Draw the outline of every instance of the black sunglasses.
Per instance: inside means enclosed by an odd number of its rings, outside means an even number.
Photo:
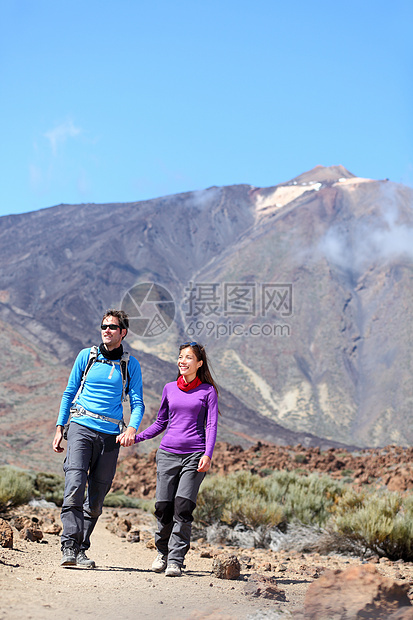
[[[111,323],[112,324],[102,324],[101,326],[101,330],[104,331],[109,328],[111,331],[115,331],[119,328],[120,330],[121,328],[119,325]]]
[[[199,344],[197,342],[193,341],[191,342],[186,342],[181,345],[181,347],[188,346],[198,346],[196,347],[201,348]]]

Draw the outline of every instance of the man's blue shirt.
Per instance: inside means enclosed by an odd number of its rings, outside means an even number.
[[[82,391],[78,398],[76,403],[88,411],[100,415],[121,420],[123,416],[122,395],[122,376],[120,365],[104,358],[99,351],[97,359],[88,372]],[[81,351],[76,359],[69,377],[67,386],[63,394],[58,419],[56,425],[65,425],[68,420],[72,403],[80,386],[82,375],[86,367],[91,349],[87,348]],[[137,359],[131,356],[128,365],[128,373],[129,379],[127,385],[130,402],[131,414],[129,425],[138,429],[144,413],[142,378],[140,365]],[[99,432],[114,434],[119,434],[119,427],[115,423],[86,416],[76,417],[76,422]]]

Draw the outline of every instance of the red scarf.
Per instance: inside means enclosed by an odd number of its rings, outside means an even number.
[[[191,382],[187,383],[185,381],[183,375],[180,375],[178,379],[177,380],[177,385],[179,389],[186,392],[193,389],[197,387],[202,383],[198,376],[195,377]]]

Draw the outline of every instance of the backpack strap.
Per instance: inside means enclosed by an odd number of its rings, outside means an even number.
[[[129,389],[129,385],[127,385],[129,382],[128,364],[129,362],[130,356],[128,352],[123,352],[120,362],[120,366],[122,375],[122,383],[123,387],[122,392],[122,402],[126,401]]]
[[[111,363],[113,367],[110,376],[111,378],[115,364],[119,364],[122,376],[122,393],[121,402],[126,402],[128,391],[128,382],[129,378],[128,369],[128,363],[130,358],[130,354],[124,351],[119,362],[115,362],[105,361],[105,363]],[[72,402],[74,405],[81,393],[88,373],[93,365],[97,361],[99,350],[98,346],[94,345],[91,348],[88,361],[84,371],[83,370],[80,386]]]
[[[82,391],[88,373],[90,369],[95,362],[97,358],[99,350],[98,346],[94,345],[91,348],[89,355],[88,361],[84,371],[83,371],[80,385],[78,390],[72,402],[75,403]]]

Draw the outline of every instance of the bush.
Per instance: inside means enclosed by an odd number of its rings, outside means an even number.
[[[253,529],[261,527],[268,529],[278,526],[284,519],[284,515],[282,507],[277,502],[269,502],[252,494],[246,494],[241,498],[234,498],[224,510],[222,516],[222,521],[227,524],[233,526],[240,524]]]
[[[294,462],[303,464],[307,463],[308,459],[306,455],[306,454],[299,453],[294,455]]]
[[[268,479],[271,483],[270,493],[273,500],[281,503],[287,521],[297,521],[307,525],[315,525],[322,527],[327,523],[336,504],[344,491],[345,487],[342,482],[333,479],[327,475],[319,475],[315,473],[308,475],[300,475],[296,472],[282,472],[276,472]]]
[[[0,510],[4,510],[9,507],[27,503],[34,496],[34,481],[31,475],[19,469],[8,466],[0,467]]]
[[[60,475],[49,473],[41,472],[36,475],[34,483],[35,491],[36,496],[46,500],[47,501],[52,502],[61,507],[63,501],[64,487],[64,478]]]
[[[317,531],[317,537],[320,537],[320,529],[329,521],[338,501],[345,489],[344,484],[325,475],[321,476],[317,474],[301,475],[294,471],[275,471],[265,478],[247,471],[240,471],[227,475],[219,475],[208,477],[199,491],[197,507],[194,514],[194,525],[200,534],[217,539],[224,539],[233,544],[236,540],[242,546],[248,541],[249,545],[265,547],[280,543],[274,541],[293,526],[303,527],[303,523]],[[337,536],[330,536],[328,540],[337,540]],[[201,528],[208,528],[206,532]]]
[[[240,524],[254,528],[259,526],[274,527],[285,521],[295,520],[305,524],[321,526],[327,522],[336,503],[343,492],[343,484],[325,475],[310,474],[306,477],[295,472],[277,471],[265,478],[247,471],[241,471],[225,476],[210,476],[205,482],[198,496],[198,503],[194,517],[198,525],[209,525],[220,522],[234,526]]]
[[[379,491],[357,491],[349,489],[338,504],[331,525],[334,531],[356,544],[366,552],[371,551],[381,556],[385,556],[392,560],[402,559],[406,561],[413,561],[413,497],[409,495],[404,497],[397,493],[385,490]]]
[[[199,526],[207,526],[220,521],[222,517],[226,504],[230,501],[230,495],[222,482],[218,476],[210,476],[204,481],[197,499],[197,506],[194,515],[194,521]],[[221,480],[226,480],[223,476]]]
[[[116,491],[108,494],[105,498],[104,502],[104,506],[108,507],[119,508],[137,508],[143,510],[147,512],[154,512],[154,500],[144,500],[124,495],[123,491]]]

